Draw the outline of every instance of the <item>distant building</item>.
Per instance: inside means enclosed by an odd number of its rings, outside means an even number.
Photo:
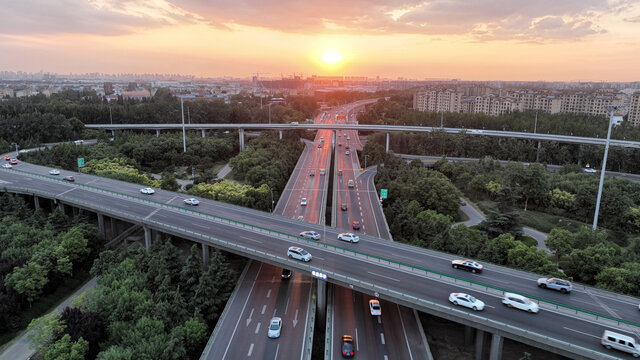
[[[630,103],[628,115],[628,122],[634,126],[639,126],[640,124],[640,92],[635,92],[631,97],[631,101]]]
[[[114,90],[113,87],[113,83],[111,82],[105,82],[103,85],[104,91],[106,95],[108,95],[113,94]]]
[[[152,96],[151,95],[150,91],[144,90],[146,91],[124,91],[121,96],[125,99],[130,99],[130,98],[134,99],[141,100],[145,98],[149,98]]]

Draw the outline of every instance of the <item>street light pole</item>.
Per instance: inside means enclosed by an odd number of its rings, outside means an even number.
[[[268,110],[269,125],[270,123],[271,125],[271,112],[270,110],[272,103],[269,103]]]
[[[271,213],[273,213],[274,209],[274,204],[273,191],[274,190],[270,189],[271,199]]]
[[[183,137],[183,152],[186,152],[186,138],[185,131],[184,112],[184,107],[183,98],[181,95],[181,110]]]
[[[538,115],[538,111],[536,111],[535,121],[534,126],[534,133],[538,132],[537,131],[537,125]]]
[[[366,165],[367,161],[367,157],[370,155],[365,155],[364,169],[365,167],[365,170],[367,166]]]
[[[441,128],[443,128],[443,123],[444,109],[441,114]]]
[[[110,105],[109,104],[110,118],[111,125],[113,125],[112,114],[112,110]]]
[[[604,179],[607,159],[608,155],[610,141],[610,137],[613,124],[614,113],[618,106],[610,106],[611,109],[609,121],[608,132],[606,141],[602,167],[601,172],[599,185],[596,205],[593,223],[592,229],[596,231],[598,220],[599,210],[600,206]]]

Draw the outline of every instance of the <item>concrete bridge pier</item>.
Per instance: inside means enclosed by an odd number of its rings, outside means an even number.
[[[320,322],[323,323],[325,322],[326,309],[327,297],[327,285],[326,281],[316,279],[317,289],[317,316]]]
[[[40,209],[40,205],[39,198],[37,195],[34,195],[34,204],[35,210],[36,210]]]
[[[475,360],[483,360],[484,346],[485,333],[483,330],[477,329],[476,329],[475,350]]]
[[[536,162],[539,162],[539,154],[541,146],[541,141],[538,141],[537,147],[536,158]]]
[[[58,201],[58,207],[61,212],[66,215],[66,211],[65,206],[61,201]]]
[[[283,133],[281,129],[279,132],[279,139],[282,140],[282,137]]]
[[[116,236],[117,232],[117,219],[116,219],[112,217],[110,219],[111,237],[113,238]]]
[[[386,151],[388,154],[389,150],[390,134],[390,133],[387,132],[386,135]]]
[[[78,216],[80,212],[78,207],[73,206],[75,207],[72,207],[72,213],[74,218]]]
[[[160,134],[160,130],[158,129],[156,129],[156,135],[158,138]]]
[[[106,236],[104,219],[104,215],[99,213],[97,214],[98,224],[99,233],[103,235],[104,236]]]
[[[210,246],[206,245],[207,244],[202,244],[202,252],[203,270],[205,271],[207,270],[210,264]]]
[[[465,326],[465,345],[471,345],[473,342],[474,328],[470,326],[466,325]]]
[[[148,249],[150,248],[151,244],[151,228],[150,230],[147,226],[143,226],[145,241],[145,248]]]
[[[205,129],[201,129],[201,134],[202,138],[206,138],[206,133]]]
[[[239,136],[239,150],[241,153],[244,149],[244,129],[240,129],[238,130]]]
[[[502,358],[503,342],[503,337],[497,334],[492,334],[491,346],[490,351],[490,355],[489,359],[492,360],[501,360]]]
[[[112,137],[115,137],[115,130],[112,129],[111,131]]]

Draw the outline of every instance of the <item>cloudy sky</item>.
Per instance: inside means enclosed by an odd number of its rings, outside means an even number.
[[[0,7],[0,70],[44,71],[62,73],[176,73],[200,76],[249,76],[257,72],[266,77],[297,74],[372,76],[415,78],[457,78],[471,80],[547,80],[640,81],[640,1],[634,0],[222,0],[2,0]]]

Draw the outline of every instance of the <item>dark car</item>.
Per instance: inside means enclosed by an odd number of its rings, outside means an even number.
[[[65,181],[71,182],[74,182],[75,180],[76,179],[72,176],[67,176],[63,178]]]
[[[342,342],[342,357],[345,358],[350,358],[354,357],[355,353],[352,336],[348,335],[343,335]]]
[[[352,228],[355,230],[359,230],[361,225],[359,221],[353,221],[352,224]]]
[[[481,272],[483,268],[483,265],[471,260],[452,260],[452,267],[456,269],[461,269],[473,272],[474,273]]]
[[[345,211],[348,210],[348,207],[346,203],[342,203],[341,206],[341,210]]]
[[[283,268],[281,276],[282,279],[287,279],[291,278],[292,272],[291,270]]]

